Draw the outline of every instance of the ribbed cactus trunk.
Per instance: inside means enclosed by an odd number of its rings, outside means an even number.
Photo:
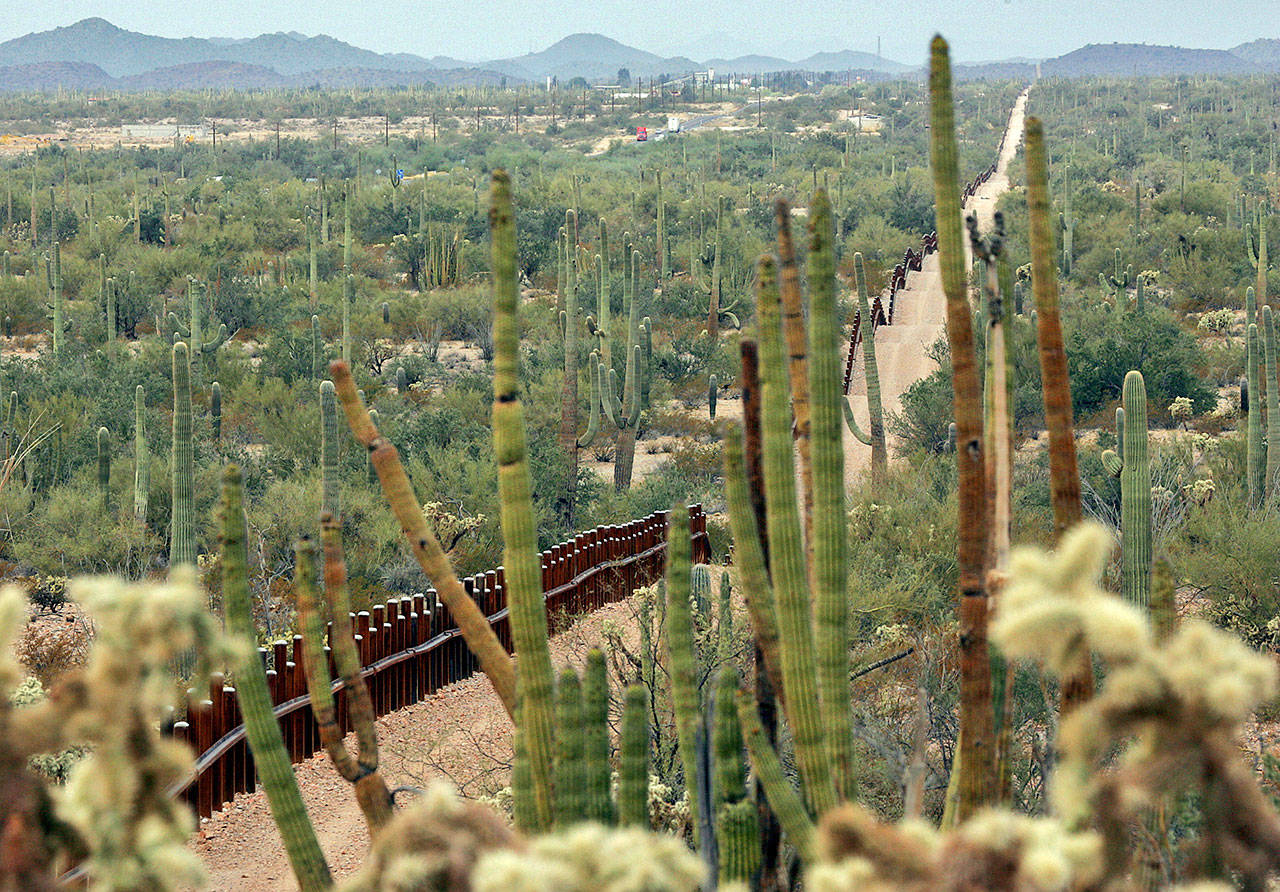
[[[812,554],[811,584],[813,589],[818,690],[833,779],[839,798],[852,800],[856,793],[856,769],[852,735],[849,687],[850,657],[844,453],[842,441],[840,330],[837,319],[835,233],[832,207],[825,190],[820,189],[810,203],[810,239],[807,274],[809,292],[808,373],[810,393],[812,485],[811,534],[807,545]],[[884,427],[880,424],[882,449]]]
[[[811,535],[813,476],[811,453],[811,421],[804,300],[791,232],[791,212],[786,202],[780,200],[775,207],[782,324],[792,402],[793,428],[800,465],[802,512],[806,541]]]
[[[1264,370],[1266,379],[1265,386],[1267,417],[1267,445],[1263,499],[1267,504],[1275,500],[1278,480],[1280,476],[1280,448],[1272,448],[1272,444],[1280,445],[1280,386],[1277,381],[1280,370],[1276,367],[1279,357],[1274,318],[1271,307],[1264,305],[1261,311],[1265,362]]]
[[[185,564],[195,566],[197,558],[195,532],[194,503],[194,459],[192,439],[192,419],[189,353],[186,343],[179,341],[172,347],[172,374],[174,401],[171,460],[171,535],[169,561],[170,568]]]
[[[565,488],[557,500],[558,513],[565,527],[572,528],[578,471],[578,408],[577,279],[576,246],[572,235],[577,229],[576,213],[570,209],[566,214],[566,278],[564,294],[565,323],[564,328],[563,382],[561,394],[560,444],[565,464],[563,484]]]
[[[1042,122],[1032,116],[1025,123],[1025,147],[1033,294],[1035,305],[1044,410],[1049,441],[1050,487],[1055,537],[1059,539],[1082,519],[1081,487],[1074,436],[1072,398],[1059,309],[1059,284],[1053,261],[1053,241],[1050,199]],[[1093,697],[1092,660],[1087,652],[1076,655],[1074,669],[1063,676],[1060,687],[1062,712],[1067,713]]]
[[[960,733],[957,819],[963,821],[995,797],[993,706],[987,627],[986,559],[990,530],[989,508],[986,490],[986,460],[983,445],[982,390],[978,375],[967,287],[949,50],[945,40],[935,36],[931,50],[930,90],[931,104],[931,157],[935,188],[938,241],[943,288],[946,296],[946,325],[953,366],[954,413],[957,426],[957,459],[959,534],[957,552],[960,685]]]
[[[864,365],[864,377],[867,394],[869,429],[863,436],[851,412],[847,412],[846,419],[855,437],[871,448],[871,477],[873,486],[877,488],[883,485],[887,476],[887,447],[885,434],[883,406],[876,352],[875,333],[876,326],[871,313],[862,254],[858,252],[854,255],[855,283],[858,295],[861,324]]]
[[[108,346],[115,341],[118,326],[117,319],[117,289],[114,278],[109,278],[106,283],[105,296],[105,339]]]
[[[49,282],[52,304],[52,329],[51,346],[52,352],[55,357],[60,354],[63,346],[64,320],[60,248],[59,242],[54,241],[52,247],[52,257],[49,263]]]
[[[211,430],[213,440],[215,444],[220,443],[222,423],[222,393],[220,383],[215,381],[211,383],[210,398]]]
[[[322,491],[322,511],[330,514],[335,518],[341,518],[340,503],[340,482],[338,469],[340,441],[335,387],[330,380],[320,382],[319,390],[322,440],[321,447]]]
[[[1129,371],[1125,378],[1122,395],[1122,407],[1116,411],[1119,453],[1109,450],[1102,455],[1103,464],[1109,472],[1120,478],[1122,499],[1121,520],[1122,580],[1122,596],[1131,603],[1144,609],[1148,606],[1152,563],[1152,505],[1150,469],[1148,449],[1147,409],[1144,379],[1139,371]],[[1251,334],[1256,333],[1256,328],[1251,326]]]
[[[297,882],[304,892],[329,889],[332,883],[325,858],[305,808],[274,711],[262,661],[252,644],[258,639],[253,620],[247,578],[247,540],[242,494],[241,472],[231,464],[224,471],[221,513],[222,567],[222,591],[227,630],[243,642],[234,669],[236,692],[257,774],[266,793],[273,819],[282,839]]]
[[[706,778],[701,776],[699,754],[701,727],[701,701],[698,686],[698,669],[695,651],[695,635],[692,608],[692,556],[688,517],[683,505],[675,505],[668,515],[666,562],[666,640],[672,701],[675,718],[679,754],[690,811],[690,825],[695,828],[695,840],[700,823],[701,799],[698,792],[705,788]],[[704,841],[699,840],[699,849]]]
[[[312,377],[317,380],[322,377],[326,359],[323,338],[320,331],[319,319],[317,315],[311,315],[311,322]]]
[[[723,219],[725,204],[725,196],[718,196],[714,252],[710,288],[709,310],[707,326],[708,337],[713,344],[718,340],[721,292],[721,256]]]
[[[310,209],[307,209],[307,232],[309,257],[308,266],[308,292],[311,306],[313,310],[318,306],[317,250],[315,228]]]
[[[529,760],[529,770],[538,824],[523,829],[536,832],[548,829],[552,822],[553,676],[547,640],[548,628],[535,530],[523,410],[519,397],[517,312],[519,296],[516,268],[516,236],[509,175],[500,170],[494,172],[490,214],[494,304],[494,396],[492,426],[498,473],[501,524],[504,538],[503,554],[512,639],[519,664],[517,683],[520,728]],[[574,408],[576,414],[576,361],[573,368]],[[576,460],[576,432],[569,439]]]
[[[619,823],[624,826],[634,826],[648,829],[650,823],[648,794],[649,772],[649,751],[648,690],[642,683],[628,686],[623,706],[620,742],[618,792],[617,810]]]
[[[147,515],[150,480],[150,457],[147,444],[145,425],[145,391],[143,385],[137,385],[135,392],[135,434],[134,449],[135,465],[134,488],[134,515],[138,522],[145,524]]]
[[[584,761],[585,811],[582,818],[608,824],[614,823],[614,811],[611,790],[611,773],[610,764],[611,748],[609,734],[609,689],[605,656],[597,647],[588,652],[583,674],[582,696],[583,704],[582,722],[584,729]]]
[[[656,170],[657,193],[656,226],[656,241],[657,264],[660,271],[660,281],[664,286],[670,277],[669,253],[666,232],[665,205],[662,186],[662,175],[661,170]]]
[[[100,427],[97,432],[98,487],[100,496],[104,510],[110,513],[111,507],[110,473],[111,461],[111,449],[110,434],[106,427]]]
[[[1265,398],[1261,385],[1260,348],[1256,316],[1256,299],[1254,290],[1251,286],[1246,292],[1246,367],[1248,398],[1246,444],[1246,472],[1250,504],[1256,508],[1263,503],[1266,486],[1266,447],[1263,440],[1262,405]]]
[[[555,828],[564,829],[585,819],[588,805],[585,756],[583,696],[579,677],[572,667],[565,666],[561,671],[556,690],[556,740],[554,773],[555,781]]]
[[[744,747],[736,703],[738,676],[731,664],[721,669],[716,689],[713,751],[715,776],[714,797],[718,854],[718,878],[721,883],[739,882],[748,883],[759,868],[761,857],[760,829],[756,806],[748,796],[744,766]]]
[[[350,365],[352,340],[350,326],[350,309],[354,291],[354,276],[349,274],[344,277],[342,303],[342,360]]]
[[[643,345],[651,337],[649,317],[639,320],[640,289],[639,282],[641,257],[639,251],[631,251],[629,285],[625,295],[628,330],[626,345],[625,370],[622,399],[615,404],[621,415],[614,419],[619,428],[615,449],[614,483],[616,492],[626,492],[630,487],[633,473],[635,448],[642,412],[645,407],[644,392],[652,372]],[[614,392],[610,382],[609,395]],[[604,381],[602,372],[602,394]]]

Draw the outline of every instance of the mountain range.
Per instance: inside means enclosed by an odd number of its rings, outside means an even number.
[[[663,56],[630,46],[599,34],[572,34],[542,51],[476,63],[442,56],[428,58],[406,53],[377,53],[328,36],[280,32],[248,38],[165,38],[122,29],[101,18],[89,18],[68,26],[30,34],[0,43],[0,91],[71,89],[98,90],[249,89],[300,87],[490,84],[583,78],[592,82],[613,82],[623,68],[635,79],[711,70],[747,74],[789,70],[820,71],[855,71],[872,78],[911,75],[921,69],[869,53],[849,51],[819,53],[797,60],[757,54],[697,61],[684,55]],[[1090,45],[1039,64],[1044,76],[1131,75],[1280,72],[1280,40],[1260,39],[1225,51],[1131,44]],[[1037,65],[1022,58],[957,67],[957,77],[1034,77]]]

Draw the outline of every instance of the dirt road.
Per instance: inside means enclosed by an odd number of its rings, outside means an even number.
[[[928,354],[930,346],[944,333],[945,297],[942,290],[938,256],[935,252],[925,259],[921,271],[910,274],[907,288],[897,293],[894,324],[878,328],[875,341],[883,407],[886,414],[900,410],[902,396],[913,383],[933,372],[938,367]],[[965,204],[965,213],[975,212],[982,232],[991,229],[998,197],[1009,188],[1007,169],[1021,142],[1027,94],[1025,90],[1018,98],[1010,115],[1003,147],[995,172]],[[846,459],[846,484],[854,484],[870,466],[870,447],[862,444],[846,429],[844,436]],[[851,405],[860,422],[866,430],[866,392],[861,357],[858,357],[850,392]],[[891,454],[894,445],[890,437]]]

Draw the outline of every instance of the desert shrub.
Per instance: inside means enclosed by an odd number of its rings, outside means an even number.
[[[24,668],[46,688],[67,670],[84,665],[87,660],[93,637],[92,627],[80,617],[67,616],[66,621],[40,622],[29,623],[23,630],[15,644],[15,655]]]

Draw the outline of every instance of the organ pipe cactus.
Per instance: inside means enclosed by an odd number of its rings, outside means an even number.
[[[727,666],[721,669],[716,689],[713,751],[715,776],[714,801],[720,883],[749,882],[758,868],[761,856],[759,823],[756,805],[748,796],[743,761],[744,746],[735,697],[739,681],[736,670]]]
[[[104,509],[109,511],[111,506],[110,482],[111,449],[110,434],[106,427],[100,427],[97,432],[98,489]]]
[[[332,381],[321,381],[319,389],[321,424],[322,511],[340,519],[340,482],[338,470],[340,442],[335,388]]]
[[[210,399],[211,429],[213,439],[215,443],[220,442],[222,422],[222,393],[220,383],[215,381],[211,384]]]
[[[547,616],[542,590],[542,575],[537,551],[523,409],[519,396],[517,311],[519,295],[516,267],[516,236],[509,175],[500,170],[494,172],[490,213],[494,302],[494,396],[492,427],[498,474],[501,524],[504,538],[503,559],[512,638],[518,659],[519,722],[528,758],[538,822],[531,830],[546,830],[552,819],[553,677],[547,638]]]
[[[184,564],[195,565],[197,556],[196,550],[194,504],[194,460],[192,440],[192,417],[189,355],[186,343],[179,341],[172,347],[172,374],[174,401],[171,460],[171,530],[169,564],[174,567]]]
[[[147,514],[150,479],[150,458],[147,445],[145,426],[145,391],[142,385],[135,387],[135,429],[134,448],[135,466],[134,489],[134,515],[139,523],[145,523]]]
[[[1267,423],[1266,439],[1267,443],[1263,501],[1270,502],[1275,498],[1278,477],[1280,473],[1280,448],[1273,448],[1273,444],[1280,447],[1280,387],[1277,380],[1277,360],[1280,356],[1277,350],[1275,324],[1271,307],[1264,305],[1261,312],[1265,364],[1264,368]]]
[[[588,653],[582,681],[582,723],[584,731],[583,752],[585,803],[585,809],[581,817],[608,824],[614,822],[614,808],[611,794],[610,747],[608,718],[609,706],[609,691],[605,656],[601,650],[594,648]]]
[[[328,867],[302,800],[287,750],[274,715],[263,664],[256,649],[248,645],[258,638],[252,615],[247,578],[247,540],[240,469],[233,464],[224,469],[221,514],[222,572],[222,591],[227,630],[245,641],[234,669],[236,692],[257,774],[267,796],[273,819],[280,833],[295,876],[303,892],[329,889],[332,883]]]
[[[847,399],[842,400],[843,415],[850,431],[860,442],[872,448],[871,464],[873,484],[882,485],[887,472],[887,451],[883,415],[883,407],[875,345],[875,325],[870,309],[862,253],[856,253],[854,257],[855,283],[858,294],[864,363],[864,372],[867,394],[869,422],[869,430],[864,433],[858,424]]]
[[[648,691],[642,683],[628,686],[624,699],[620,744],[617,814],[620,825],[647,828],[650,822],[648,802],[649,748]]]
[[[1246,253],[1257,274],[1256,289],[1257,298],[1264,306],[1267,302],[1268,290],[1268,273],[1269,265],[1267,235],[1267,214],[1265,209],[1260,203],[1257,209],[1253,227],[1247,221],[1244,226],[1244,237]]]
[[[1152,558],[1151,514],[1152,510],[1150,467],[1148,453],[1147,414],[1145,386],[1141,372],[1131,370],[1125,377],[1122,396],[1123,407],[1117,410],[1117,434],[1119,451],[1105,451],[1102,457],[1104,467],[1121,481],[1122,507],[1121,542],[1122,558],[1122,594],[1128,602],[1145,609],[1148,603]]]
[[[566,666],[561,671],[556,690],[555,729],[556,737],[554,775],[556,793],[554,815],[555,826],[558,830],[573,825],[584,818],[587,808],[583,700],[580,680],[574,668]]]
[[[687,514],[677,508],[669,513],[666,562],[666,640],[670,670],[669,675],[680,759],[690,808],[690,825],[700,829],[703,805],[703,793],[707,788],[708,781],[699,758],[700,736],[704,731],[698,687],[694,624],[691,606],[692,596],[692,555]],[[709,841],[699,838],[699,848],[705,848]]]
[[[1050,492],[1054,518],[1054,534],[1059,539],[1082,518],[1081,487],[1074,436],[1071,391],[1060,317],[1058,279],[1054,269],[1050,198],[1042,121],[1030,116],[1025,123],[1025,147],[1032,291],[1035,304],[1033,323],[1036,327],[1044,412],[1049,442]],[[1061,690],[1062,712],[1069,712],[1090,698],[1093,690],[1092,662],[1087,653],[1077,653],[1073,670],[1064,674]],[[953,423],[950,438],[953,452],[955,436]]]
[[[1256,508],[1264,501],[1266,482],[1265,453],[1268,449],[1263,440],[1262,403],[1265,398],[1261,385],[1261,365],[1259,337],[1256,322],[1256,299],[1254,289],[1250,286],[1246,291],[1246,368],[1247,400],[1242,399],[1242,403],[1247,403],[1246,458],[1246,473],[1250,504]]]
[[[322,508],[322,543],[324,554],[324,592],[333,631],[329,642],[335,668],[343,683],[347,709],[357,739],[358,755],[353,756],[346,746],[337,718],[324,639],[324,624],[316,589],[315,544],[305,538],[296,544],[295,586],[308,692],[321,740],[339,775],[354,786],[356,797],[372,837],[376,837],[392,816],[392,796],[380,772],[374,707],[362,673],[361,659],[354,642],[345,560],[342,552],[340,519]]]
[[[948,43],[938,35],[932,42],[930,76],[931,115],[930,142],[935,191],[938,240],[943,289],[946,296],[946,326],[953,366],[952,375],[957,441],[959,536],[957,545],[960,691],[960,722],[958,798],[957,819],[964,820],[995,794],[992,689],[987,634],[986,560],[990,527],[981,395],[967,291],[959,177]]]

